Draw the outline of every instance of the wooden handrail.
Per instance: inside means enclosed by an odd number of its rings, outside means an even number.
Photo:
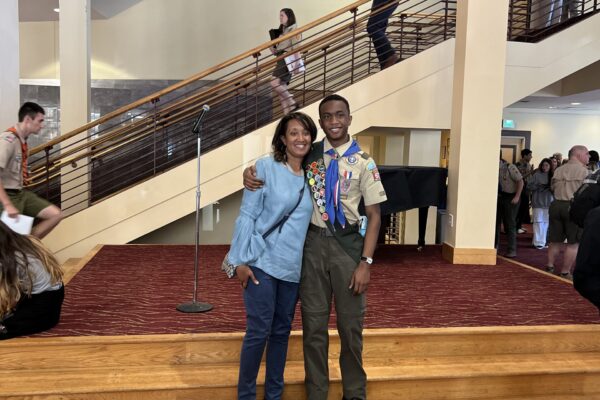
[[[181,88],[193,82],[203,78],[232,65],[246,58],[250,57],[279,43],[289,39],[315,27],[329,20],[345,13],[356,9],[371,0],[358,0],[353,3],[345,7],[330,13],[316,20],[274,40],[269,41],[217,65],[207,69],[175,84],[147,96],[143,98],[104,115],[96,120],[75,129],[41,145],[35,147],[30,151],[30,155],[36,154],[42,151],[74,136],[88,130],[113,118],[124,113]]]

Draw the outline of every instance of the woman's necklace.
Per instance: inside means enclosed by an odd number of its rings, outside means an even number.
[[[285,162],[285,165],[289,171],[293,174],[298,176],[302,176],[303,174],[303,172],[301,168],[297,171],[296,171],[291,167],[289,163]]]

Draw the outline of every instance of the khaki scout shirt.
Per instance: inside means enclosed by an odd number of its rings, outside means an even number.
[[[551,186],[555,199],[558,200],[568,201],[572,199],[574,194],[581,185],[589,173],[589,170],[580,162],[576,160],[569,160],[567,163],[556,169],[552,177]]]
[[[4,132],[0,134],[0,181],[5,189],[22,189],[23,184],[22,179],[23,179],[22,168],[22,159],[21,144],[18,138],[11,132]]]
[[[500,166],[499,173],[499,180],[502,193],[515,194],[517,191],[517,183],[523,179],[521,174],[515,165],[502,162]]]
[[[362,151],[352,156],[342,157],[338,160],[340,189],[340,199],[346,219],[348,224],[356,224],[360,216],[358,209],[361,198],[364,198],[364,202],[365,206],[376,204],[386,201],[387,199],[375,162],[371,157],[364,159],[361,155]],[[317,204],[313,200],[313,213],[311,219],[311,223],[322,228],[326,228],[326,224],[323,220]],[[345,153],[351,145],[351,140],[335,149],[340,155]],[[333,147],[331,145],[325,137],[324,142],[324,153]],[[330,155],[324,154],[324,162],[327,169],[331,161]],[[345,176],[349,177],[347,180]]]

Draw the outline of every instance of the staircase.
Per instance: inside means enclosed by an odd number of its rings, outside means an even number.
[[[44,240],[61,260],[82,256],[98,243],[113,244],[126,243],[194,212],[195,200],[196,162],[192,160],[147,179],[128,189],[123,190],[68,217]],[[352,132],[357,133],[373,126],[406,127],[429,129],[448,129],[450,125],[454,47],[454,39],[449,39],[385,70],[369,76],[338,92],[350,101],[353,117]],[[600,59],[600,15],[596,14],[538,43],[508,42],[504,105],[509,105]],[[260,157],[270,152],[270,141],[276,123],[271,123],[202,155],[201,160],[202,207],[215,202],[241,189],[241,175],[244,168]],[[312,103],[301,110],[317,119],[317,105]]]
[[[600,326],[564,326],[365,330],[364,361],[369,380],[368,391],[370,399],[514,399],[600,399]],[[223,334],[48,338],[44,339],[15,339],[0,344],[3,361],[0,371],[0,399],[116,399],[123,400],[146,399],[235,399],[239,356],[242,333]],[[289,348],[284,399],[296,400],[304,398],[301,334],[293,331]],[[330,369],[331,385],[329,399],[340,399],[342,395],[338,362],[339,342],[335,332],[330,331]],[[265,371],[260,370],[259,381],[261,390]]]

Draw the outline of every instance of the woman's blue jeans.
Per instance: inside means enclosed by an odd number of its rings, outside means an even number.
[[[299,284],[280,280],[268,275],[258,268],[250,267],[260,285],[256,285],[249,281],[244,293],[244,299],[247,316],[247,327],[242,346],[238,386],[238,399],[256,399],[256,380],[265,346],[267,347],[266,356],[265,400],[281,399],[284,381],[283,376],[287,354],[288,342],[297,301]]]

